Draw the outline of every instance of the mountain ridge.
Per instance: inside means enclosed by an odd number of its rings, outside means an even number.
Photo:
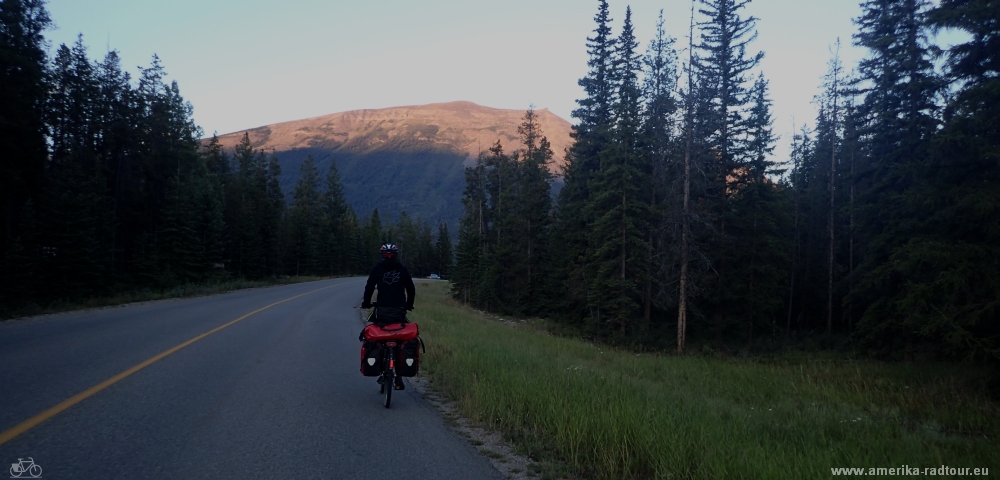
[[[362,149],[394,145],[389,140],[410,140],[418,142],[417,148],[433,146],[448,148],[465,153],[467,157],[474,160],[480,151],[485,151],[499,139],[507,152],[517,149],[520,145],[517,127],[523,119],[524,110],[500,109],[482,106],[468,101],[452,102],[345,111],[297,120],[276,123],[219,135],[219,140],[224,148],[231,149],[240,141],[244,132],[249,133],[251,143],[255,148],[278,152],[315,147]],[[564,161],[564,149],[570,145],[571,124],[545,108],[535,110],[543,134],[549,139],[554,153],[553,166],[561,166]],[[464,129],[455,128],[460,122]]]
[[[481,151],[485,151],[499,140],[506,153],[521,148],[517,127],[523,120],[524,110],[496,109],[465,101],[434,104],[354,110],[261,126],[217,136],[221,145],[229,153],[247,135],[253,148],[276,154],[282,170],[279,180],[286,195],[290,194],[298,177],[301,163],[311,154],[322,174],[326,173],[332,160],[336,161],[347,201],[361,219],[378,207],[381,216],[393,219],[402,211],[432,222],[444,221],[454,228],[461,213],[461,197],[464,190],[464,167],[472,164]],[[571,123],[543,108],[535,111],[542,134],[549,139],[554,154],[551,169],[558,176],[565,161],[565,151],[571,143]]]

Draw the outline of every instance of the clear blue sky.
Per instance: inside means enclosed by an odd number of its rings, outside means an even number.
[[[178,81],[183,96],[194,105],[194,119],[208,135],[349,110],[465,100],[496,108],[526,109],[531,103],[572,121],[570,114],[583,94],[576,82],[586,71],[585,38],[592,33],[597,0],[508,0],[504,2],[477,2],[450,0],[286,0],[281,2],[257,0],[49,0],[48,8],[56,28],[46,33],[53,47],[74,42],[80,32],[93,57],[102,57],[109,47],[120,52],[124,67],[134,74],[157,53],[171,78]],[[851,46],[852,20],[861,13],[855,0],[755,0],[744,13],[758,17],[759,38],[752,47],[766,52],[761,68],[771,83],[776,133],[782,135],[776,153],[781,160],[787,153],[793,120],[812,123],[816,111],[811,102],[830,56],[832,44],[841,37],[844,63],[850,69],[864,53]],[[654,31],[659,9],[663,9],[668,33],[678,39],[678,47],[685,46],[691,2],[682,0],[611,0],[614,34],[618,33],[630,3],[641,51]]]

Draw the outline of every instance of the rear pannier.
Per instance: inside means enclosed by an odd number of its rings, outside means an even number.
[[[361,373],[365,376],[377,376],[382,374],[384,350],[380,344],[370,341],[363,341],[361,351]]]
[[[399,348],[399,358],[396,362],[396,374],[405,377],[412,377],[417,375],[419,370],[420,354],[420,349],[422,342],[419,337],[405,342]]]

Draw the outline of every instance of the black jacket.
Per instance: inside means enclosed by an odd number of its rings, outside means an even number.
[[[391,307],[413,309],[415,290],[411,275],[405,267],[396,259],[390,259],[382,261],[373,267],[365,287],[363,300],[365,304],[369,303],[376,288],[378,289],[378,307]]]

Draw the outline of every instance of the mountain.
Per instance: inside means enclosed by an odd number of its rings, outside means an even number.
[[[290,194],[299,175],[299,166],[311,154],[324,175],[332,159],[336,160],[347,200],[362,219],[378,207],[381,216],[394,219],[404,210],[412,217],[421,217],[431,222],[447,221],[453,233],[462,210],[461,199],[464,188],[464,167],[473,163],[480,152],[489,149],[498,139],[507,152],[521,148],[517,128],[522,121],[524,110],[495,109],[463,101],[447,103],[351,111],[254,128],[246,131],[254,148],[276,153],[282,168],[280,180],[283,191]],[[570,123],[545,109],[536,111],[543,134],[550,140],[555,156],[554,172],[559,174],[564,158],[564,150],[571,144]],[[244,131],[219,136],[220,143],[230,152],[243,137]]]

